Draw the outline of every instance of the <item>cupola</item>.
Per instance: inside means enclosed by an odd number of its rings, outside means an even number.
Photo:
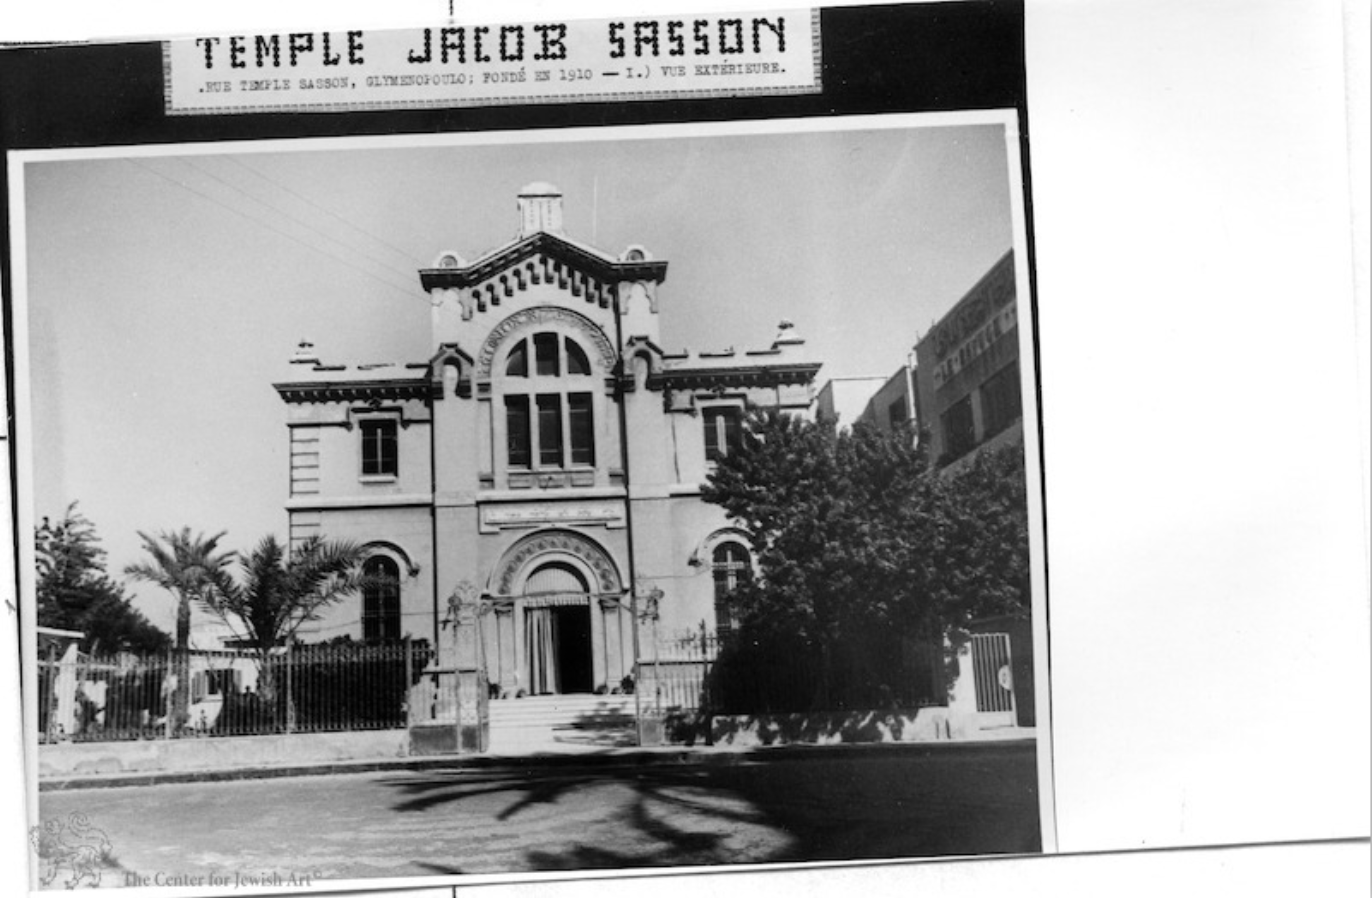
[[[563,234],[563,219],[562,192],[555,186],[545,182],[534,182],[523,187],[519,192],[517,200],[520,219],[520,239],[541,231],[554,234]]]

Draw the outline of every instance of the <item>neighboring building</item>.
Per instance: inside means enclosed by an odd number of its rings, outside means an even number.
[[[921,424],[930,439],[929,455],[941,468],[967,456],[975,449],[1012,444],[1023,440],[1014,253],[1008,251],[916,345],[916,377],[917,405],[924,417]]]
[[[916,396],[911,390],[912,376],[910,367],[902,366],[883,382],[868,399],[857,419],[883,430],[889,431],[918,420]]]
[[[939,467],[954,470],[981,451],[1023,443],[1023,413],[1020,377],[1016,277],[1013,253],[1008,251],[916,345],[916,399],[922,414],[921,424],[930,442],[928,455]],[[950,703],[953,709],[983,727],[1035,725],[1034,652],[1031,621],[1027,609],[1021,613],[971,622],[971,639],[959,656],[961,672]]]
[[[851,427],[859,419],[875,391],[879,390],[887,380],[881,376],[849,376],[830,379],[821,388],[815,401],[815,418],[817,422],[839,428]]]
[[[286,406],[290,448],[289,529],[293,542],[317,533],[366,545],[371,584],[360,596],[331,608],[299,636],[316,641],[342,635],[375,642],[408,636],[436,641],[444,605],[455,590],[471,586],[482,596],[481,641],[488,678],[503,695],[613,690],[634,667],[630,584],[642,596],[655,595],[659,619],[639,632],[645,658],[653,631],[667,637],[704,626],[727,629],[731,621],[723,596],[752,569],[748,539],[699,494],[714,461],[737,445],[745,406],[752,404],[805,412],[811,407],[818,364],[803,359],[801,340],[787,321],[768,349],[693,354],[664,352],[658,331],[667,265],[638,245],[612,256],[563,234],[561,193],[548,184],[532,184],[518,194],[519,233],[512,241],[471,261],[447,251],[419,275],[433,307],[430,357],[396,365],[324,365],[309,343],[302,343],[288,379],[274,385]]]

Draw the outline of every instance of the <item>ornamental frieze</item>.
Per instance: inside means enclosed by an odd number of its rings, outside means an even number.
[[[481,509],[481,525],[487,528],[518,527],[530,527],[542,524],[622,524],[624,519],[623,504],[616,502],[584,502],[580,503],[543,503],[512,505],[507,507],[486,506]]]
[[[592,540],[571,532],[562,531],[532,536],[517,545],[505,558],[497,575],[494,592],[503,595],[512,594],[517,576],[537,557],[544,554],[558,552],[572,555],[587,565],[594,573],[597,580],[597,591],[604,593],[618,593],[621,588],[618,574],[609,558],[601,547]]]
[[[616,358],[613,346],[600,328],[587,318],[574,312],[556,307],[542,306],[519,311],[504,319],[491,330],[482,346],[477,359],[477,378],[490,378],[494,358],[500,346],[513,335],[520,331],[548,325],[561,325],[571,329],[593,346],[606,370],[612,369]]]

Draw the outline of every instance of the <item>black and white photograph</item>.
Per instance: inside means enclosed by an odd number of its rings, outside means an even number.
[[[1146,141],[1148,113],[1109,108],[1045,62],[1044,23],[1019,4],[973,2],[630,14],[449,18],[394,30],[355,24],[205,30],[131,41],[4,48],[5,320],[13,530],[16,739],[23,756],[22,846],[29,891],[110,887],[153,896],[404,890],[705,888],[952,889],[1013,878],[1029,890],[1064,853],[1093,853],[1300,841],[1332,850],[1356,834],[1341,795],[1367,742],[1350,737],[1366,648],[1365,553],[1351,482],[1356,419],[1331,419],[1322,457],[1297,464],[1278,423],[1237,454],[1219,424],[1293,406],[1236,389],[1223,353],[1268,345],[1268,319],[1255,303],[1230,316],[1224,290],[1187,305],[1166,272],[1190,258],[1209,281],[1230,242],[1257,225],[1221,199],[1259,182],[1302,212],[1265,282],[1289,293],[1288,268],[1304,258],[1310,294],[1336,295],[1339,171],[1310,165],[1305,190],[1261,181],[1242,133],[1304,121],[1308,160],[1334,103],[1299,106],[1271,82],[1267,102],[1186,119],[1212,138],[1154,154],[1187,198],[1148,238],[1186,246],[1164,257],[1128,249],[1131,211],[1165,204],[1111,153],[1064,152],[1059,106],[1030,98],[1055,91]],[[1338,332],[1336,306],[1311,300],[1278,343]],[[1311,374],[1341,397],[1358,356],[1335,341]],[[1284,14],[1275,0],[1244,22],[1272,43]],[[1313,48],[1334,17],[1310,15],[1285,40]],[[1075,217],[1076,243],[1064,242],[1065,199],[1111,214]],[[1293,625],[1275,597],[1298,595],[1315,625]]]
[[[1051,841],[1044,585],[1031,296],[1020,118],[1014,109],[45,151],[18,156],[12,190],[24,248],[16,332],[18,411],[35,451],[21,453],[21,531],[32,533],[31,707],[39,888],[97,884],[141,888],[287,887],[443,876],[1038,853]],[[753,19],[755,47],[789,28],[780,16]],[[743,30],[698,20],[699,49]],[[267,808],[260,825],[227,833],[220,824]]]
[[[460,874],[1035,852],[1041,849],[1031,522],[1025,434],[1035,420],[1017,138],[1013,113],[498,135],[462,141],[361,141],[34,159],[24,165],[29,390],[34,439],[51,450],[33,456],[39,825],[65,824],[61,842],[108,846],[102,879],[138,886],[213,884],[210,875],[346,880]],[[261,825],[229,837],[217,822],[272,805]],[[416,829],[446,832],[420,849]],[[99,833],[85,844],[74,814]],[[148,802],[185,811],[147,815]]]

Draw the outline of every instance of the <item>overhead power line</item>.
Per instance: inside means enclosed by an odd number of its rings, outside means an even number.
[[[297,198],[371,240],[408,259],[410,255],[409,252],[362,228],[347,218],[319,204],[288,186],[266,175],[257,169],[234,157],[223,157],[228,161],[261,179],[274,187]]]
[[[332,251],[328,248],[311,243],[280,227],[273,222],[251,212],[234,206],[184,181],[145,163],[138,159],[128,158],[126,161],[184,190],[235,214],[257,226],[263,227],[297,244],[327,257],[364,276],[411,299],[421,299],[427,301],[427,297],[417,294],[412,285],[401,286],[356,265],[354,260]]]

